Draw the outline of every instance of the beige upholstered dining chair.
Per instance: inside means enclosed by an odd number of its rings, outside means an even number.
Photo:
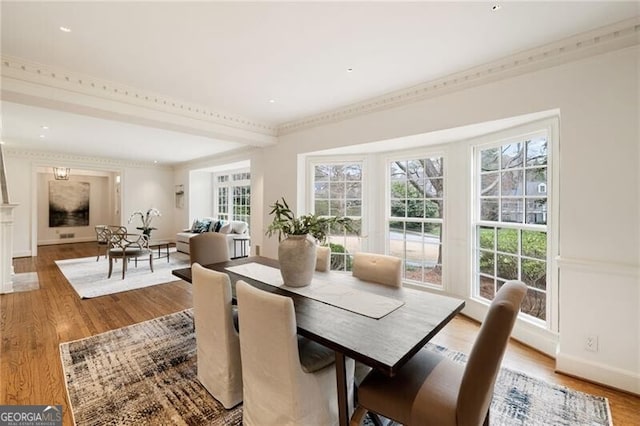
[[[231,408],[242,402],[242,372],[239,335],[234,325],[234,311],[232,307],[232,294],[230,281],[227,274],[207,269],[195,262],[191,267],[192,272],[194,315],[197,354],[197,378],[207,391],[227,409]]]
[[[207,265],[230,260],[228,244],[225,234],[222,234],[214,232],[205,232],[189,238],[190,264],[197,263],[201,265]]]
[[[97,246],[98,244],[98,252],[96,260],[97,262],[99,260],[101,255],[104,254],[105,258],[108,258],[108,251],[110,247],[109,245],[112,234],[119,234],[123,235],[127,233],[127,228],[122,226],[110,225],[96,225],[95,227]]]
[[[316,265],[315,270],[321,272],[326,272],[330,270],[331,254],[331,250],[329,246],[317,246],[316,253]]]
[[[151,272],[153,272],[153,253],[149,248],[149,241],[146,235],[140,234],[133,234],[116,232],[110,234],[109,250],[108,251],[109,264],[108,279],[112,276],[113,262],[118,259],[122,259],[122,279],[124,279],[129,260],[134,259],[136,268],[138,257],[148,257]]]
[[[244,401],[243,408],[243,425],[332,425],[338,423],[338,413],[335,356],[333,351],[310,340],[297,336],[294,306],[291,298],[262,291],[240,280],[236,284],[236,292],[238,301]],[[348,395],[353,395],[353,361],[349,359],[346,365]]]
[[[526,285],[519,281],[509,281],[502,286],[495,296],[472,349],[466,365],[457,363],[428,350],[421,350],[392,378],[387,377],[376,371],[369,374],[360,385],[358,389],[358,406],[351,420],[351,426],[359,425],[366,411],[374,412],[407,426],[429,424],[445,426],[476,426],[489,423],[489,413],[495,382],[506,347],[522,301],[527,290]]]
[[[386,255],[362,252],[356,252],[353,257],[352,272],[353,276],[365,281],[369,281],[394,287],[402,287],[402,260],[396,257]]]

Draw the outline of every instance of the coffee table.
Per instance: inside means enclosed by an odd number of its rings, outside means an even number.
[[[153,250],[153,249],[157,249],[157,256],[154,257],[154,259],[164,258],[166,257],[168,264],[170,261],[170,254],[169,249],[172,244],[176,244],[171,240],[150,240],[149,243],[149,248]],[[164,252],[160,251],[164,248]]]

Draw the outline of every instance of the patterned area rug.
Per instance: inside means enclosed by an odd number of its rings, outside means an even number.
[[[90,298],[147,287],[179,280],[179,279],[171,274],[172,269],[189,267],[189,256],[172,248],[170,252],[170,262],[165,258],[153,259],[154,272],[150,271],[148,259],[139,258],[137,268],[132,260],[128,266],[124,281],[122,277],[122,263],[119,259],[114,265],[111,278],[107,278],[109,265],[107,260],[102,257],[97,262],[95,256],[91,257],[61,260],[55,262],[68,281],[81,298]]]
[[[70,405],[77,425],[126,425],[130,424],[177,425],[242,425],[242,406],[226,411],[196,380],[195,339],[191,309],[76,341],[61,344],[60,349]],[[498,378],[491,408],[491,425],[611,425],[609,407],[606,399],[544,382],[521,373],[502,368]],[[429,344],[427,349],[441,353],[463,363],[467,355]]]

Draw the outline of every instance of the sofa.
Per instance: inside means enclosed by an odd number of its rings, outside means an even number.
[[[202,218],[195,220],[190,228],[176,234],[176,247],[177,251],[189,254],[189,240],[190,238],[203,232],[218,232],[226,235],[229,252],[229,257],[234,258],[248,256],[250,252],[250,241],[249,228],[247,222],[231,220],[231,221],[219,220],[215,218]]]

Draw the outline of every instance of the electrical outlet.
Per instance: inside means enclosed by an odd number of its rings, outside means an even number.
[[[585,339],[585,350],[587,351],[594,352],[598,352],[598,336],[596,335],[587,335]]]

